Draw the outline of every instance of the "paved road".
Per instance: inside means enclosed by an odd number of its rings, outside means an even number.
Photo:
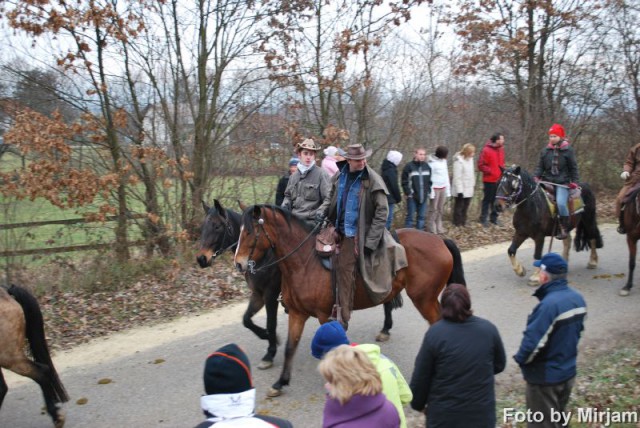
[[[240,316],[245,306],[241,304],[199,316],[112,336],[55,356],[54,360],[72,399],[66,405],[67,427],[190,427],[200,422],[199,397],[202,392],[201,370],[205,357],[213,350],[229,342],[236,342],[246,349],[252,361],[258,361],[266,347],[240,325]],[[600,267],[596,270],[586,270],[588,254],[571,252],[569,281],[585,295],[589,312],[583,346],[606,347],[608,338],[640,325],[640,286],[636,287],[628,298],[616,295],[626,276],[627,254],[625,239],[616,233],[612,225],[602,227],[606,246],[600,253]],[[506,255],[507,244],[503,243],[463,253],[463,259],[475,314],[493,321],[501,332],[508,355],[512,355],[518,346],[527,315],[536,303],[526,279],[514,276]],[[309,355],[310,340],[318,322],[311,319],[307,324],[294,365],[292,384],[281,398],[266,400],[264,392],[276,379],[282,364],[282,352],[277,355],[275,367],[267,371],[254,371],[259,400],[258,410],[286,417],[299,427],[320,427],[323,400],[323,382],[316,368],[318,362]],[[42,400],[36,384],[15,376],[7,376],[10,389],[0,413],[0,427],[51,427],[48,416],[40,414]],[[407,378],[411,375],[414,358],[428,326],[405,295],[405,307],[394,313],[395,323],[391,341],[382,345],[383,351],[397,363]],[[354,313],[349,332],[350,340],[361,343],[370,342],[383,322],[382,308]],[[517,369],[510,358],[506,372],[498,376],[498,384],[520,379]],[[532,245],[526,243],[518,254],[527,267],[532,262]],[[286,334],[285,315],[280,316],[279,334],[284,338]],[[417,413],[410,411],[412,420],[421,420]],[[110,379],[112,383],[98,384],[100,379]],[[88,401],[82,405],[76,401],[83,398]]]

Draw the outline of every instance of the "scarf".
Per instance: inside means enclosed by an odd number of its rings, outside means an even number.
[[[559,153],[560,149],[566,148],[570,143],[566,140],[562,140],[556,145],[550,143],[547,147],[554,150],[553,154],[551,170],[551,175],[559,175],[559,166],[558,168],[559,160],[558,162],[559,157]]]
[[[298,169],[301,175],[305,175],[306,172],[312,169],[315,165],[315,163],[313,163],[309,166],[304,165],[302,162],[299,162],[297,166]]]

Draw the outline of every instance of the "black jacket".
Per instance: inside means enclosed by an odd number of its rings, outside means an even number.
[[[573,149],[568,143],[561,143],[559,148],[554,148],[547,145],[541,152],[538,164],[535,170],[534,175],[542,180],[558,184],[568,184],[572,182],[577,184],[579,181],[578,167]],[[556,150],[558,158],[558,170],[556,174],[553,173],[553,161]]]
[[[284,198],[285,191],[289,182],[290,174],[287,174],[283,176],[279,180],[276,191],[275,205],[277,206],[281,206],[282,202],[283,202]]]
[[[397,166],[393,163],[385,159],[382,163],[381,170],[381,175],[389,192],[387,196],[388,202],[390,204],[396,204],[401,202],[402,198],[399,185],[398,180]]]
[[[420,162],[413,160],[404,166],[402,173],[402,186],[403,190],[406,195],[414,198],[416,202],[421,204],[427,202],[429,198],[431,187],[431,168],[427,162]]]

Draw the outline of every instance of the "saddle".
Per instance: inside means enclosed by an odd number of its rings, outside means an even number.
[[[569,189],[568,207],[570,215],[574,215],[580,213],[584,210],[584,202],[581,193],[581,188]],[[557,205],[555,195],[555,186],[549,184],[541,183],[539,184],[544,191],[549,209],[552,216],[557,216]]]
[[[623,205],[624,205],[635,199],[636,199],[637,195],[640,191],[640,182],[638,182],[629,188],[629,189],[625,194],[621,201]]]

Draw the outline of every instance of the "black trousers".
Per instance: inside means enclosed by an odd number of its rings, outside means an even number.
[[[494,202],[497,190],[498,183],[492,183],[484,182],[483,185],[484,196],[483,196],[481,212],[480,221],[483,222],[487,221],[488,217],[490,221],[494,223],[497,221],[498,215]],[[490,218],[489,216],[490,211]]]
[[[453,226],[466,226],[467,215],[468,209],[472,198],[456,197],[454,201],[453,220]]]

